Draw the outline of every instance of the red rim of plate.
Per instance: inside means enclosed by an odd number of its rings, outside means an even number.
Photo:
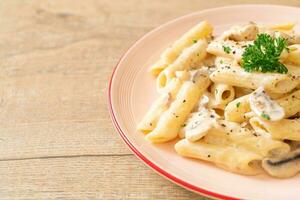
[[[115,116],[112,104],[111,89],[112,84],[115,73],[120,63],[125,57],[130,50],[134,48],[136,44],[142,40],[147,36],[153,32],[167,25],[200,12],[204,12],[215,11],[226,8],[233,7],[239,7],[258,6],[279,7],[296,8],[294,7],[278,5],[250,4],[244,5],[228,6],[209,9],[201,10],[203,11],[196,12],[177,18],[166,23],[158,27],[147,33],[134,43],[123,55],[119,60],[112,73],[110,78],[108,90],[108,96],[109,110],[111,118],[115,127],[119,134],[134,154],[150,167],[164,177],[181,186],[187,189],[201,194],[205,196],[221,199],[230,200],[238,200],[239,198],[232,197],[224,195],[204,189],[189,183],[171,174],[154,163],[147,158],[137,149],[135,147],[130,141],[122,130]]]

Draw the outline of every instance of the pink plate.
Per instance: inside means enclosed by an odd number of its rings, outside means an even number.
[[[147,71],[149,66],[155,62],[159,57],[160,53],[170,44],[195,24],[202,20],[207,20],[214,26],[216,35],[232,25],[237,24],[246,23],[250,21],[267,24],[293,22],[297,22],[300,18],[300,8],[280,6],[258,5],[240,5],[238,6],[224,7],[197,12],[174,20],[157,28],[144,36],[131,47],[120,60],[113,72],[110,82],[109,89],[109,106],[112,119],[116,128],[126,143],[137,156],[149,166],[162,175],[172,181],[190,190],[212,197],[222,199],[268,199],[272,200],[279,199],[298,199],[299,195],[300,175],[289,179],[283,180],[272,178],[266,175],[252,176],[244,176],[231,173],[218,168],[213,165],[200,161],[184,158],[176,154],[173,146],[176,141],[164,144],[154,145],[144,140],[144,135],[136,130],[136,126],[153,101],[158,96],[155,87],[155,79]]]

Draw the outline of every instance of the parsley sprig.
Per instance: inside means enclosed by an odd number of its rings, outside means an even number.
[[[268,72],[275,72],[284,74],[288,72],[288,70],[283,64],[279,62],[280,55],[284,49],[288,50],[287,43],[286,39],[279,37],[272,38],[269,34],[258,34],[256,39],[253,45],[248,45],[245,50],[242,56],[242,66],[246,72],[251,72],[256,71],[265,73]]]

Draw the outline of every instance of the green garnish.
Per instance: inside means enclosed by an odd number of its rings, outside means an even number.
[[[270,116],[264,113],[262,113],[261,116],[262,117],[268,120],[270,120]]]
[[[228,46],[224,46],[223,44],[223,48],[224,52],[226,52],[228,55],[231,51],[231,48]]]
[[[237,108],[239,108],[239,107],[241,103],[242,102],[238,102],[236,105]]]
[[[220,60],[220,64],[223,64],[223,60]]]
[[[197,43],[197,40],[193,40],[193,43]]]
[[[248,45],[245,50],[242,56],[242,66],[246,72],[251,72],[256,71],[265,73],[268,72],[275,72],[284,74],[288,72],[288,69],[281,63],[279,61],[280,55],[285,48],[287,51],[287,42],[285,38],[279,37],[273,38],[267,34],[258,34],[256,39],[253,45]]]

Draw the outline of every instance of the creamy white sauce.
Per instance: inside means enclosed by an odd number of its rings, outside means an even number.
[[[260,87],[252,93],[249,98],[250,106],[253,112],[261,118],[265,120],[272,121],[277,121],[283,119],[285,114],[284,110],[277,102],[272,100],[266,93],[263,87]]]

